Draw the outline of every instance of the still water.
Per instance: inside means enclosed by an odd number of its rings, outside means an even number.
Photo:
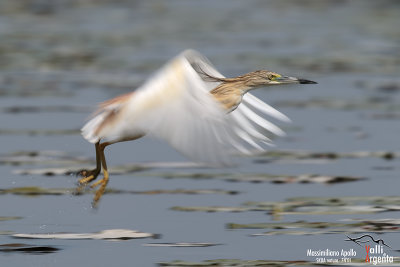
[[[364,248],[345,241],[347,235],[357,236],[370,232],[397,250],[400,246],[397,230],[400,223],[394,220],[385,227],[375,221],[380,219],[399,218],[399,191],[400,77],[400,33],[397,29],[400,7],[397,1],[371,2],[361,1],[115,1],[86,2],[82,1],[3,1],[0,5],[0,172],[0,266],[151,266],[176,260],[192,262],[220,259],[263,260],[301,260],[315,262],[315,258],[306,256],[307,249],[355,249],[360,260],[365,258]],[[97,103],[137,87],[167,60],[186,48],[196,49],[205,55],[227,76],[233,76],[257,69],[265,68],[280,73],[318,81],[318,85],[299,85],[259,89],[255,94],[290,117],[293,123],[280,125],[288,135],[276,140],[271,154],[250,158],[236,158],[236,168],[214,169],[195,167],[162,141],[146,138],[130,143],[113,145],[105,152],[112,171],[109,187],[115,191],[105,195],[96,210],[91,208],[92,193],[73,196],[77,176],[63,174],[94,165],[94,148],[80,136],[79,130]],[[156,234],[156,238],[120,240],[88,239],[40,239],[14,238],[19,234],[95,233],[111,229],[124,229]],[[285,229],[264,228],[254,229],[229,229],[228,224],[283,223],[299,222],[327,222],[326,232],[312,234],[315,229],[304,227]],[[213,246],[199,247],[155,246],[154,243],[206,243]],[[320,203],[326,197],[344,201],[338,210]],[[273,202],[274,209],[254,209],[248,202]],[[311,202],[299,205],[287,204],[293,197],[315,197]],[[327,177],[326,182],[309,179],[298,181],[302,177]],[[364,223],[356,230],[351,225],[356,219]],[[214,212],[180,210],[199,207]],[[214,207],[229,208],[239,212],[216,211]],[[349,223],[337,232],[334,223]],[[359,201],[347,201],[347,197],[366,197]],[[128,171],[131,166],[146,168],[140,171]],[[371,197],[381,197],[379,204]],[[316,212],[319,205],[325,212]],[[394,250],[387,253],[399,256]],[[21,243],[21,247],[9,244]]]

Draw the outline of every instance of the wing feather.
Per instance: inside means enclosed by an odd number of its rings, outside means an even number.
[[[260,99],[249,93],[248,93],[244,95],[242,102],[243,103],[252,107],[265,114],[278,120],[287,122],[291,122],[291,120],[285,115],[269,105],[262,101]]]
[[[285,134],[280,128],[268,121],[263,118],[254,112],[250,109],[243,103],[242,103],[240,111],[242,111],[245,116],[246,116],[248,120],[250,120],[261,127],[268,130],[269,131],[276,135],[281,136],[285,135]]]

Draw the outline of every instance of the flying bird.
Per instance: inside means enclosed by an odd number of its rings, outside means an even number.
[[[101,103],[92,117],[83,127],[81,131],[84,138],[95,145],[96,159],[96,168],[92,170],[82,170],[79,174],[83,176],[79,181],[78,192],[92,182],[91,188],[99,187],[94,196],[93,204],[95,207],[105,191],[109,178],[104,149],[111,144],[133,140],[149,135],[165,140],[174,148],[192,160],[215,165],[225,165],[230,163],[230,154],[235,153],[250,153],[255,150],[264,150],[263,144],[271,144],[270,134],[281,136],[285,133],[274,124],[265,119],[262,114],[281,121],[291,121],[286,116],[248,92],[253,89],[264,86],[295,83],[306,84],[316,84],[313,81],[285,76],[266,70],[259,70],[232,78],[226,78],[212,66],[209,60],[194,50],[186,50],[171,60],[135,91],[119,96]],[[93,183],[103,169],[104,177]]]

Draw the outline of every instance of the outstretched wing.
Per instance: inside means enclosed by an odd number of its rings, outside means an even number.
[[[290,122],[290,119],[285,115],[256,97],[250,93],[246,93],[243,98],[241,103],[234,111],[227,114],[225,120],[227,125],[229,125],[229,129],[221,132],[225,137],[229,151],[250,154],[256,151],[265,151],[265,144],[270,146],[273,145],[268,136],[275,135],[282,136],[286,134],[278,127],[261,116],[266,115],[280,121]],[[190,49],[185,56],[191,65],[196,71],[201,78],[208,91],[212,91],[219,83],[208,79],[210,76],[224,78],[222,74],[216,70],[209,60],[197,52]]]
[[[110,141],[116,141],[140,134],[149,134],[167,141],[174,148],[190,158],[198,161],[216,164],[224,164],[229,163],[229,153],[234,152],[248,152],[254,149],[263,149],[262,144],[271,142],[266,136],[271,133],[282,136],[283,131],[257,114],[262,113],[280,120],[289,120],[284,115],[250,94],[246,94],[242,102],[235,111],[227,114],[223,107],[217,102],[209,91],[217,86],[217,82],[208,81],[202,74],[203,71],[216,77],[223,77],[209,62],[205,57],[192,50],[187,50],[172,60],[144,84],[134,92],[108,101],[101,105],[95,116],[82,128],[82,135],[91,142],[96,142],[102,139]]]

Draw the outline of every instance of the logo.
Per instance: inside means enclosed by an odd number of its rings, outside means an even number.
[[[365,262],[372,263],[375,265],[380,264],[394,263],[393,262],[393,256],[388,255],[384,249],[384,247],[391,249],[391,247],[385,243],[383,239],[374,239],[374,237],[368,234],[364,234],[364,235],[354,238],[347,236],[348,239],[345,239],[345,241],[351,241],[355,243],[360,246],[363,246],[360,244],[365,243],[375,243],[376,245],[372,247],[371,248],[371,244],[365,245],[364,244],[366,253]]]
[[[360,243],[366,243],[371,241],[377,243],[379,245],[381,244],[389,248],[392,248],[386,244],[382,239],[379,239],[375,240],[372,236],[368,234],[365,234],[357,238],[352,238],[346,235],[348,239],[344,240],[347,241],[352,241],[361,246]]]
[[[307,249],[307,257],[313,257],[316,263],[324,264],[328,263],[332,264],[346,264],[351,263],[353,259],[357,262],[363,261],[368,264],[379,265],[386,265],[390,264],[394,262],[394,257],[390,255],[393,248],[387,244],[383,239],[375,239],[372,235],[368,234],[364,234],[357,237],[351,237],[346,235],[347,239],[344,240],[353,242],[359,246],[362,247],[362,251],[357,251],[357,248],[343,249],[344,248],[338,249],[325,248],[315,249]]]

